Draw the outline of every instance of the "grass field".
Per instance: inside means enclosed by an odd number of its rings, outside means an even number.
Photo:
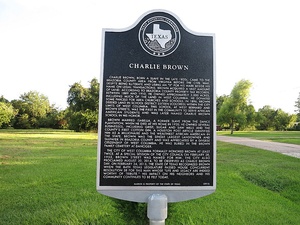
[[[247,137],[256,139],[260,140],[264,140],[278,142],[294,144],[299,144],[300,146],[300,131],[239,131],[233,133],[233,136],[242,137]],[[219,130],[218,135],[230,135],[230,131],[220,131]]]
[[[146,205],[114,200],[110,198],[97,193],[95,189],[96,169],[96,151],[97,135],[90,133],[78,133],[67,131],[43,130],[0,130],[0,224],[148,224],[145,211]],[[300,224],[300,159],[287,156],[272,152],[219,142],[217,150],[217,191],[209,196],[189,201],[169,204],[169,210],[166,225],[181,224],[193,225],[198,224],[252,224],[281,224]]]

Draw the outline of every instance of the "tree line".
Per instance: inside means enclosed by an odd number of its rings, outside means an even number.
[[[50,104],[48,97],[35,91],[30,91],[19,96],[19,99],[9,101],[2,96],[0,99],[0,128],[5,128],[12,127],[18,129],[43,128],[65,129],[69,129],[77,131],[96,131],[98,127],[99,87],[99,81],[95,78],[89,81],[90,85],[87,89],[81,85],[81,83],[77,82],[70,86],[67,99],[68,107],[62,111],[55,106]]]
[[[230,95],[223,95],[217,97],[217,122],[222,129],[230,129],[232,134],[234,130],[277,130],[275,131],[284,130],[300,130],[300,92],[295,104],[296,111],[295,109],[296,114],[290,114],[285,112],[281,109],[275,109],[268,105],[266,105],[256,111],[255,110],[253,105],[249,103],[250,90],[252,83],[248,80],[242,80],[236,83],[231,92]]]
[[[8,101],[4,96],[0,97],[0,128],[5,128],[12,127],[18,129],[43,128],[68,129],[78,131],[97,131],[98,126],[99,96],[99,89],[100,85],[97,79],[95,78],[90,81],[89,87],[83,87],[79,81],[70,86],[67,99],[68,107],[62,111],[55,106],[50,104],[48,97],[35,91],[30,91],[21,95],[19,99]],[[251,82],[247,80],[240,80],[233,88],[230,95],[217,96],[217,123],[221,129],[239,130],[300,130],[300,93],[295,103],[296,113],[291,115],[280,109],[275,109],[267,105],[255,111],[254,106],[250,104],[248,99],[250,94]]]

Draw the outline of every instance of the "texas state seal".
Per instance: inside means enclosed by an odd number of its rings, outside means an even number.
[[[138,38],[141,45],[144,50],[151,55],[158,57],[163,57],[167,56],[171,54],[176,50],[180,43],[180,31],[178,27],[174,21],[169,18],[162,16],[155,16],[146,20],[141,26],[139,30]]]

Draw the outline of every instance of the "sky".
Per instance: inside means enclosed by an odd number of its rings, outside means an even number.
[[[151,10],[160,9],[168,10],[176,15],[186,27],[195,32],[202,33],[214,33],[216,46],[216,91],[217,95],[229,94],[236,83],[244,78],[252,82],[250,93],[250,103],[254,105],[256,111],[266,105],[294,114],[294,106],[300,92],[300,31],[299,27],[300,15],[299,11],[300,7],[297,0],[252,0],[248,1],[238,0],[198,0],[153,0],[149,1],[135,0],[50,0],[0,0],[0,94],[9,100],[18,99],[21,94],[31,91],[36,91],[47,96],[51,104],[63,109],[67,106],[67,96],[70,85],[79,82],[87,88],[94,77],[100,80],[100,69],[102,29],[106,28],[123,29],[131,26],[145,13]]]

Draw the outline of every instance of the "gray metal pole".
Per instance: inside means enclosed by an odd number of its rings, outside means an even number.
[[[149,219],[149,224],[152,225],[165,225],[165,220],[167,217],[167,196],[163,194],[152,194],[148,199],[147,211],[147,215]]]

